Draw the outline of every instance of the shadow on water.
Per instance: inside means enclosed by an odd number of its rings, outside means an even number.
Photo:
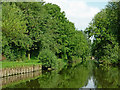
[[[94,63],[93,61],[88,61],[81,64],[81,63],[73,67],[72,65],[68,65],[63,69],[59,72],[56,72],[55,70],[47,72],[42,72],[42,75],[37,78],[16,84],[7,86],[6,88],[37,88],[118,88],[120,86],[119,81],[118,83],[119,78],[118,74],[120,70],[119,71],[117,67],[106,67],[108,68],[101,67],[97,67]]]

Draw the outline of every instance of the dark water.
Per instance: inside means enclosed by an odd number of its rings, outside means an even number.
[[[29,80],[22,82],[21,82],[14,84],[9,85],[4,88],[116,88],[120,87],[119,76],[120,69],[119,71],[118,67],[100,67],[96,66],[93,62],[85,62],[87,63],[80,64],[76,66],[72,67],[73,66],[67,66],[62,70],[59,72],[55,71],[47,72],[43,72],[41,76],[40,74],[37,78]]]

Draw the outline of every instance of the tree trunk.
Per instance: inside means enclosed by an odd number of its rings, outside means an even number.
[[[30,50],[28,53],[28,60],[30,60]]]

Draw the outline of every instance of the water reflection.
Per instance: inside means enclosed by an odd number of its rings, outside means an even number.
[[[94,80],[95,85],[99,88],[118,88],[118,83],[119,85],[118,81],[119,79],[118,75],[119,71],[118,73],[118,68],[116,67],[107,67],[105,68],[101,67],[97,68],[97,67],[93,69],[93,75],[95,78],[95,82]]]
[[[26,81],[39,76],[43,73],[40,71],[35,71],[37,72],[33,72],[22,74],[11,76],[6,77],[2,78],[0,78],[1,83],[2,82],[0,86],[1,88],[1,86],[4,87],[7,85],[8,86],[12,84],[19,83],[20,81],[23,82],[21,81]]]
[[[93,80],[93,76],[88,80],[88,84],[85,86],[81,88],[96,88],[95,84]]]
[[[42,75],[35,79],[29,80],[25,82],[20,82],[22,83],[12,85],[7,87],[8,88],[12,87],[23,88],[23,87],[26,88],[82,88],[80,89],[85,88],[117,88],[119,86],[118,83],[118,68],[116,67],[109,67],[109,69],[105,69],[100,67],[95,66],[95,64],[94,63],[90,61],[91,62],[86,62],[82,64],[80,64],[74,67],[70,66],[68,68],[68,66],[59,72],[59,73],[55,71],[48,72],[44,72]]]

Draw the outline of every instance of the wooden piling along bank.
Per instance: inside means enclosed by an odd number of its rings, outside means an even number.
[[[26,73],[40,70],[42,69],[42,65],[34,65],[30,66],[25,66],[13,68],[6,68],[0,69],[0,77],[2,77],[14,75]]]

